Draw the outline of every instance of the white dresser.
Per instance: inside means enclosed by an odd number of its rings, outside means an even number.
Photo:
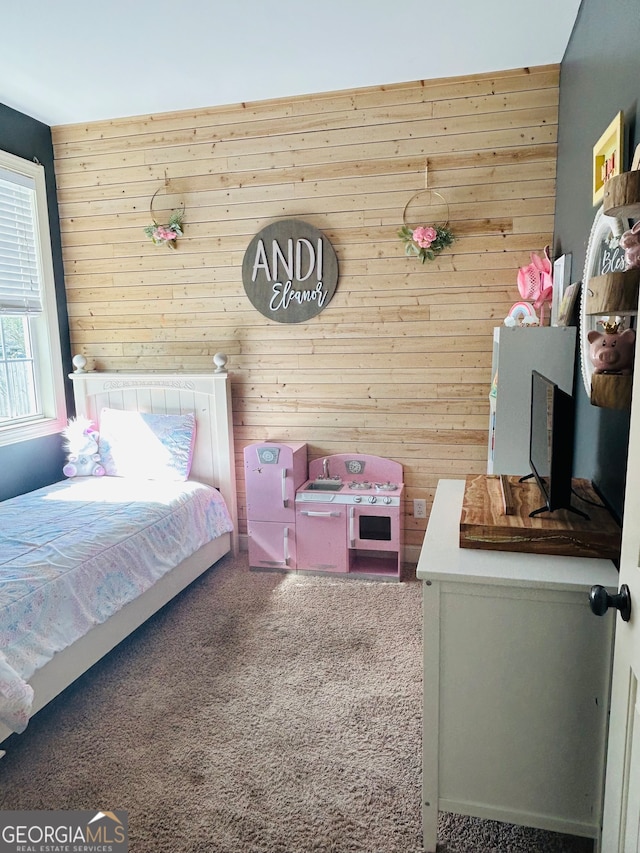
[[[425,852],[436,851],[438,811],[452,812],[595,838],[599,850],[613,635],[615,610],[596,618],[589,608],[589,590],[596,583],[615,593],[619,576],[612,562],[606,560],[459,548],[459,525],[465,486],[464,480],[440,480],[417,568],[417,577],[423,582],[424,610],[423,830]]]

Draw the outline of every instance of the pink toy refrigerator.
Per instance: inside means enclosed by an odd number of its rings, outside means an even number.
[[[248,445],[244,451],[249,563],[251,568],[262,569],[296,569],[295,498],[296,490],[307,480],[307,443],[288,443],[267,442]]]

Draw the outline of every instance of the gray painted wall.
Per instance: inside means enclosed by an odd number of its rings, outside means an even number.
[[[597,207],[592,205],[592,149],[618,111],[623,110],[625,121],[625,170],[629,168],[633,152],[640,139],[639,117],[640,77],[640,3],[636,0],[583,0],[561,68],[560,88],[559,140],[554,256],[572,252],[572,281],[581,281],[590,230]],[[584,389],[579,357],[576,362],[576,428],[574,476],[592,480],[618,515],[622,514],[629,427],[629,412],[593,407]]]
[[[60,234],[53,160],[53,151],[50,128],[42,123],[0,104],[0,149],[28,160],[35,158],[45,167],[54,270],[64,370],[65,375],[72,371],[67,312],[64,283]],[[60,436],[55,435],[6,447],[0,447],[0,501],[63,479],[62,470],[64,459]],[[68,402],[72,399],[70,383],[67,379],[66,393]]]

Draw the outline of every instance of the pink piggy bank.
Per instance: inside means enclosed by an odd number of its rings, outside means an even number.
[[[596,373],[630,374],[632,370],[635,340],[635,332],[632,328],[621,332],[607,332],[589,331],[587,337],[590,344],[589,356]]]

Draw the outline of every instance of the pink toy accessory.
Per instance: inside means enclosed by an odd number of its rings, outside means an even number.
[[[528,302],[515,302],[504,321],[504,325],[508,327],[523,326],[536,326],[541,325],[539,321],[532,304]]]
[[[603,333],[594,330],[588,331],[587,338],[590,345],[589,356],[594,368],[594,373],[617,374],[627,375],[632,373],[636,334],[634,329],[627,329],[622,332],[623,322],[597,321],[604,329]]]
[[[640,268],[640,219],[628,230],[623,233],[620,238],[619,244],[625,251],[625,256],[626,270]]]
[[[528,302],[533,303],[534,309],[540,312],[540,325],[544,325],[544,305],[552,300],[553,285],[552,266],[549,254],[550,246],[545,246],[543,257],[531,252],[531,263],[525,267],[519,269],[517,279],[518,287],[521,297]]]

